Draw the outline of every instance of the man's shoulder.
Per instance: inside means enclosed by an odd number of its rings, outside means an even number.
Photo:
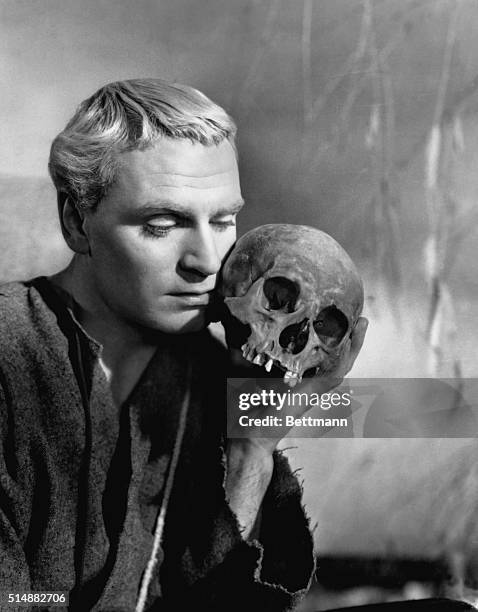
[[[7,331],[17,324],[29,314],[29,296],[31,289],[27,282],[17,282],[0,283],[0,331]]]
[[[4,283],[0,284],[0,345],[1,353],[5,353],[6,347],[21,344],[41,334],[44,327],[51,318],[52,313],[45,303],[38,287],[41,281],[41,277],[30,280]]]
[[[28,291],[28,285],[33,281],[12,281],[8,282],[4,282],[0,283],[0,299],[3,300],[6,298],[11,298],[15,299],[25,295]]]

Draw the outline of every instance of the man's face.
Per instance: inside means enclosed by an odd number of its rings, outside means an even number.
[[[178,333],[198,330],[207,323],[206,310],[223,260],[236,238],[235,217],[242,204],[237,162],[231,145],[227,140],[216,146],[205,146],[185,140],[164,138],[153,147],[143,151],[134,151],[121,154],[117,177],[114,184],[95,212],[87,213],[85,225],[90,247],[89,270],[94,298],[103,311],[130,325],[138,325],[168,333]]]

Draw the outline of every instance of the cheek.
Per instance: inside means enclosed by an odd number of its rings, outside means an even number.
[[[145,238],[134,231],[105,232],[97,243],[95,266],[100,268],[117,280],[122,279],[134,284],[140,283],[144,280],[160,277],[169,272],[169,276],[175,268],[175,262],[176,246],[166,239]]]
[[[233,246],[236,240],[236,227],[231,227],[231,228],[219,235],[219,237],[216,243],[218,253],[223,263],[224,263],[225,258]]]

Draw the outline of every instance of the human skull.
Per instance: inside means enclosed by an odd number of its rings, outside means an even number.
[[[269,373],[273,365],[285,372],[283,381],[292,387],[301,381],[303,375],[323,375],[335,370],[343,353],[350,344],[351,334],[363,308],[363,285],[353,262],[341,246],[326,233],[308,226],[283,224],[268,224],[253,229],[239,239],[224,265],[220,290],[224,298],[225,306],[222,322],[225,328],[228,346],[242,349],[243,357],[253,363],[264,367]]]

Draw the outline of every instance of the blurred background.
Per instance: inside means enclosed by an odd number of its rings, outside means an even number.
[[[363,276],[366,292],[365,314],[371,321],[365,345],[352,374],[356,377],[477,377],[478,305],[477,245],[478,145],[478,5],[473,0],[164,0],[41,0],[0,0],[0,76],[2,84],[0,111],[0,282],[58,271],[70,257],[58,230],[55,195],[46,172],[50,143],[73,113],[78,103],[107,81],[153,75],[194,85],[226,108],[238,122],[242,188],[247,204],[239,223],[239,235],[261,223],[283,222],[313,225],[331,234],[348,250]],[[477,443],[466,439],[288,439],[289,457],[303,478],[306,506],[313,522],[322,571],[304,610],[345,602],[359,603],[377,598],[421,595],[447,579],[465,578],[472,587],[478,558],[478,531],[475,521],[478,493]]]

